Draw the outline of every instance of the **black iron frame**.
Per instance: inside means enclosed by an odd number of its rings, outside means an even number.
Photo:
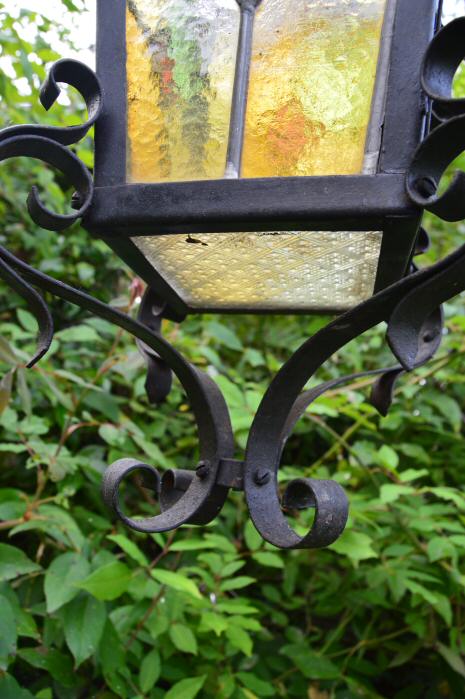
[[[117,254],[166,300],[165,316],[178,320],[190,313],[219,312],[215,308],[189,306],[146,259],[131,239],[134,235],[152,236],[159,234],[182,233],[284,230],[347,231],[383,231],[383,239],[375,287],[375,293],[403,277],[408,270],[422,214],[405,192],[405,175],[413,154],[425,131],[429,105],[420,86],[421,62],[427,46],[437,27],[441,0],[396,0],[395,16],[381,147],[377,173],[372,175],[215,180],[150,184],[127,184],[126,175],[127,105],[126,66],[126,0],[98,0],[97,71],[105,90],[105,108],[96,126],[95,192],[92,206],[82,223],[92,234],[103,238]],[[282,309],[245,308],[220,310],[227,313],[283,313]],[[301,309],[289,308],[286,313],[302,313]],[[235,148],[235,168],[238,164],[238,155]]]
[[[167,303],[150,287],[145,294],[138,321],[78,290],[39,272],[0,246],[0,276],[25,299],[38,320],[40,329],[36,353],[29,363],[32,367],[48,350],[53,336],[53,322],[47,306],[35,287],[68,301],[123,328],[135,336],[148,363],[148,396],[157,403],[165,398],[170,388],[172,370],[183,385],[197,421],[200,445],[200,460],[194,471],[170,470],[160,475],[152,466],[129,459],[120,460],[107,469],[103,482],[103,498],[125,523],[142,532],[161,532],[187,523],[206,524],[220,512],[230,488],[244,491],[251,517],[260,534],[270,543],[283,548],[317,548],[332,543],[344,529],[349,505],[341,487],[335,482],[301,478],[291,482],[280,500],[277,479],[283,448],[296,423],[312,402],[326,391],[355,377],[343,377],[303,392],[304,385],[336,351],[382,321],[388,324],[387,338],[398,365],[366,373],[379,376],[373,385],[371,400],[381,414],[386,414],[391,404],[395,382],[403,372],[415,369],[429,360],[438,349],[442,336],[442,304],[465,289],[465,244],[448,257],[420,271],[412,267],[409,275],[376,293],[373,297],[335,319],[303,344],[277,373],[259,406],[251,428],[244,459],[236,459],[228,409],[217,385],[204,373],[186,361],[160,334],[160,319]],[[439,181],[446,168],[465,147],[465,100],[452,98],[452,79],[465,54],[465,18],[453,21],[433,38],[426,53],[421,76],[424,90],[433,107],[433,127],[416,151],[406,172],[406,195],[420,211],[427,209],[447,220],[465,219],[465,175],[458,172],[445,193],[439,193]],[[34,156],[62,171],[76,188],[76,213],[65,216],[50,211],[42,203],[34,187],[27,201],[32,218],[40,225],[53,230],[62,230],[94,208],[94,188],[89,172],[67,146],[81,139],[102,114],[102,91],[98,78],[86,67],[74,61],[60,61],[54,65],[41,93],[41,102],[49,109],[59,94],[58,82],[67,82],[82,92],[90,117],[84,125],[63,129],[35,125],[11,127],[0,132],[0,161],[20,155]],[[145,519],[134,520],[125,515],[119,501],[119,488],[124,477],[136,469],[144,473],[146,485],[158,494],[162,513]],[[300,538],[289,525],[283,511],[315,507],[315,517],[310,533]],[[425,249],[425,234],[418,239],[416,253]]]

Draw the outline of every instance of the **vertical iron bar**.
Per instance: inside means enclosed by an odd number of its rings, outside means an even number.
[[[250,66],[252,50],[255,11],[262,0],[236,0],[241,9],[240,25],[233,92],[228,145],[225,174],[225,178],[236,178],[240,177],[245,125]]]

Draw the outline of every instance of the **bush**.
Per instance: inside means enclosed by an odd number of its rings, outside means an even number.
[[[366,400],[371,380],[359,380],[320,399],[301,420],[285,451],[282,480],[301,475],[336,478],[347,490],[352,504],[347,533],[328,550],[283,552],[265,544],[253,529],[241,494],[232,494],[218,521],[206,528],[186,527],[172,534],[147,536],[128,531],[109,517],[98,492],[105,464],[130,455],[163,468],[191,468],[198,458],[195,422],[178,384],[164,406],[154,409],[144,396],[144,366],[132,339],[109,324],[51,300],[57,331],[50,355],[31,371],[24,368],[33,347],[37,325],[21,301],[8,292],[1,296],[0,475],[0,696],[4,699],[150,698],[157,699],[292,697],[315,699],[463,697],[464,677],[465,450],[462,407],[465,395],[463,364],[465,319],[458,301],[447,306],[447,334],[439,354],[428,366],[402,380],[390,416],[381,419]],[[165,322],[164,333],[193,363],[209,372],[221,386],[230,406],[237,445],[243,449],[255,408],[274,373],[296,347],[323,324],[325,319],[229,317],[191,317],[179,327]],[[59,176],[36,162],[19,159],[2,165],[0,240],[44,271],[89,288],[99,297],[133,311],[140,288],[104,244],[92,240],[77,226],[60,235],[40,230],[31,223],[24,206],[25,191],[36,181],[59,209],[66,207]],[[37,90],[47,64],[59,57],[40,39],[50,22],[25,11],[19,23],[1,7],[3,54],[18,80],[2,77],[0,109],[4,122],[73,123],[76,99],[46,115],[38,105]],[[391,364],[380,327],[337,354],[319,374],[320,379]],[[462,231],[431,220],[427,224],[442,248],[456,244]],[[127,502],[135,509],[152,513],[156,503],[136,484],[128,487]],[[79,156],[91,162],[89,141],[78,148]]]

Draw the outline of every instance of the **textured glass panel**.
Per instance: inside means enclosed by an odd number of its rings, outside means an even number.
[[[218,309],[227,308],[235,309],[248,308],[264,309],[343,310],[351,307],[372,295],[376,275],[382,237],[381,232],[261,232],[257,233],[220,233],[187,235],[179,234],[132,238],[133,241],[161,275],[191,307]]]
[[[128,138],[128,182],[150,182],[220,178],[224,175],[239,23],[239,9],[235,0],[128,0],[127,23]]]
[[[386,0],[263,0],[256,13],[247,114],[242,176],[247,177],[354,174],[362,172],[366,138],[371,108]]]

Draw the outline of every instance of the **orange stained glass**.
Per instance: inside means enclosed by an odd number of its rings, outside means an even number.
[[[127,51],[128,118],[128,156],[127,169],[129,182],[154,182],[222,178],[224,174],[228,136],[240,15],[239,8],[235,0],[128,0],[126,37]]]
[[[367,130],[370,119],[386,0],[263,0],[256,13],[248,98],[242,176],[249,177],[354,174],[360,173],[363,168]]]

